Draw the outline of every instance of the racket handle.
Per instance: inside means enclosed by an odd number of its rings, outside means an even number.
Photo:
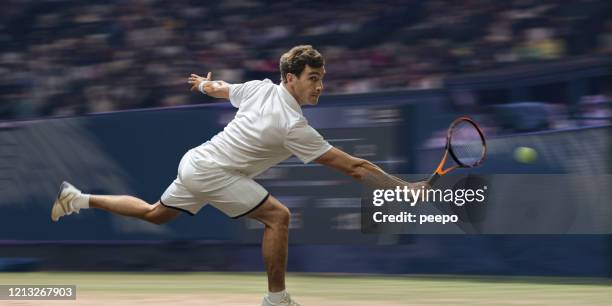
[[[441,177],[438,173],[433,173],[435,174],[432,174],[428,180],[429,185],[432,186],[434,185],[437,180]]]

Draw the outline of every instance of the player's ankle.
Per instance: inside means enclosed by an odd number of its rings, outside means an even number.
[[[82,209],[86,209],[90,207],[89,202],[90,198],[90,194],[85,194],[81,193],[81,194],[75,197],[71,204],[72,204],[73,208],[77,210]]]
[[[274,304],[280,303],[287,294],[286,290],[281,290],[283,291],[275,292],[268,292],[268,293],[267,297],[270,302]]]

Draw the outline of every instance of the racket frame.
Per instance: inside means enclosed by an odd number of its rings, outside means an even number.
[[[483,162],[487,152],[487,147],[485,138],[483,132],[476,122],[470,118],[466,116],[462,116],[454,120],[449,127],[447,131],[446,143],[443,157],[440,162],[433,174],[432,174],[428,180],[431,187],[440,177],[457,168],[471,168],[475,167],[479,165]],[[483,146],[483,151],[480,159],[475,163],[470,165],[462,163],[457,157],[451,145],[451,140],[453,129],[459,124],[466,121],[474,127],[476,128],[481,139]],[[453,160],[456,164],[448,168],[444,169],[443,168],[447,160],[449,155],[450,155]]]

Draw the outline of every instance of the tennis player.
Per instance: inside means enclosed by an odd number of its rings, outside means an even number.
[[[151,204],[132,196],[96,195],[85,194],[67,182],[62,183],[58,197],[52,207],[51,220],[56,221],[61,217],[86,208],[97,208],[116,214],[138,218],[157,224],[163,224],[175,218],[181,211],[194,215],[208,202],[231,218],[247,217],[257,220],[265,225],[262,243],[262,253],[267,272],[269,293],[264,296],[262,305],[298,305],[285,290],[285,274],[288,252],[288,231],[291,211],[252,178],[294,154],[304,163],[315,162],[340,171],[368,185],[380,188],[393,188],[406,185],[412,188],[420,188],[423,182],[409,183],[390,175],[366,160],[354,157],[332,146],[314,129],[309,125],[302,112],[302,105],[316,105],[323,90],[323,79],[325,75],[324,58],[319,52],[307,44],[293,48],[280,57],[281,84],[277,85],[268,80],[247,82],[242,84],[229,84],[223,81],[213,81],[210,71],[206,78],[193,74],[187,79],[193,90],[197,90],[209,96],[229,100],[238,110],[234,118],[222,131],[205,143],[188,151],[179,163],[177,178],[169,185],[157,203]]]

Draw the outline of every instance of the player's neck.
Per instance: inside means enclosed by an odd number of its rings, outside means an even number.
[[[289,85],[281,82],[281,86],[291,95],[300,107],[304,106],[303,105],[303,103],[301,103],[297,97],[297,96],[294,89]]]

